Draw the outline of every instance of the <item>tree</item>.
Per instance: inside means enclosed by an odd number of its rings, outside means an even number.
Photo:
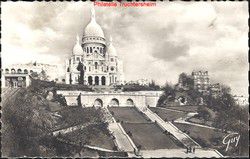
[[[84,72],[85,72],[83,63],[79,61],[79,63],[77,67],[77,70],[80,71],[79,84],[84,84]]]
[[[48,77],[45,71],[43,70],[38,74],[38,78],[41,80],[48,80]]]
[[[156,85],[154,80],[152,80],[149,84],[149,88],[151,88],[153,90],[159,90],[160,88],[160,86],[158,85]]]
[[[187,87],[190,89],[194,87],[194,82],[193,78],[189,76],[185,73],[184,72],[180,74],[179,77],[179,83],[183,84],[182,85],[182,86]]]
[[[210,113],[205,106],[199,106],[197,112],[198,112],[198,116],[201,117],[206,121],[207,121],[211,118],[211,114]]]

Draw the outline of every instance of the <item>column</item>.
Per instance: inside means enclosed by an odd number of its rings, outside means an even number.
[[[98,79],[99,81],[98,80],[98,85],[102,85],[101,82],[101,76],[97,76],[99,77]]]
[[[2,75],[1,82],[3,88],[6,87],[5,80],[5,75]]]
[[[30,83],[29,81],[29,79],[30,81],[29,76],[27,76],[25,77],[26,87],[28,87]]]

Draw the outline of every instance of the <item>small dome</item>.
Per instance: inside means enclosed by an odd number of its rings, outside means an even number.
[[[110,37],[110,43],[107,49],[107,53],[108,52],[110,56],[117,56],[117,53],[115,48],[112,43],[112,37]]]
[[[74,47],[73,48],[73,54],[76,55],[83,55],[83,50],[79,42],[79,36],[77,35],[76,39],[76,43]]]
[[[104,38],[104,33],[100,25],[96,22],[95,18],[95,14],[93,9],[92,8],[91,13],[92,13],[91,22],[87,25],[85,29],[84,34],[85,38],[87,36],[91,36],[100,37]]]

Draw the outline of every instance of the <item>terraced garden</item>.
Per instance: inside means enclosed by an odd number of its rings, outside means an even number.
[[[54,130],[62,129],[86,123],[95,122],[103,122],[103,115],[100,109],[96,109],[92,107],[87,108],[77,107],[65,107],[65,108],[59,111],[58,112],[59,115],[61,115]]]
[[[167,109],[154,107],[150,107],[150,111],[151,110],[164,120],[166,121],[170,121],[175,120],[182,117],[185,117],[187,113],[182,111],[171,110]]]
[[[74,131],[73,132],[62,135],[60,136],[64,139],[73,143],[78,144],[83,141],[87,141],[87,143],[81,143],[82,144],[84,145],[85,144],[98,147],[107,149],[112,150],[114,147],[115,146],[111,135],[110,135],[108,131],[103,125],[104,124],[95,124],[97,125],[92,125],[86,128]]]
[[[177,149],[182,147],[182,144],[172,136],[170,135],[165,134],[163,130],[154,123],[123,123],[122,125],[125,130],[128,134],[130,134],[131,139],[132,139],[137,147],[140,145],[142,150],[146,150],[165,149]]]
[[[135,123],[147,123],[151,121],[145,116],[138,111],[137,112],[136,108],[132,107],[110,107],[108,108],[111,113],[116,120],[119,121]]]
[[[169,109],[178,110],[186,112],[197,112],[198,106],[165,106],[167,107],[163,107]]]
[[[204,127],[197,126],[186,124],[178,123],[174,123],[174,125],[182,131],[185,132],[187,132],[189,136],[195,140],[197,142],[203,147],[211,147],[215,148],[218,147],[223,146],[222,143],[223,137],[227,134],[225,133],[215,129],[212,129]]]

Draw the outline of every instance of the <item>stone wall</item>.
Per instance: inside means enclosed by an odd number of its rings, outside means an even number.
[[[77,99],[80,94],[81,94],[81,104],[86,107],[90,107],[94,105],[107,106],[122,106],[120,107],[136,105],[138,107],[143,107],[148,106],[155,107],[160,96],[160,94],[155,92],[150,92],[152,93],[146,92],[119,92],[121,93],[115,92],[111,92],[99,93],[93,92],[73,91],[59,91],[61,90],[57,91],[57,94],[62,94],[65,98],[67,102],[68,105],[71,106],[77,105]],[[117,104],[119,105],[114,105],[114,101]]]

